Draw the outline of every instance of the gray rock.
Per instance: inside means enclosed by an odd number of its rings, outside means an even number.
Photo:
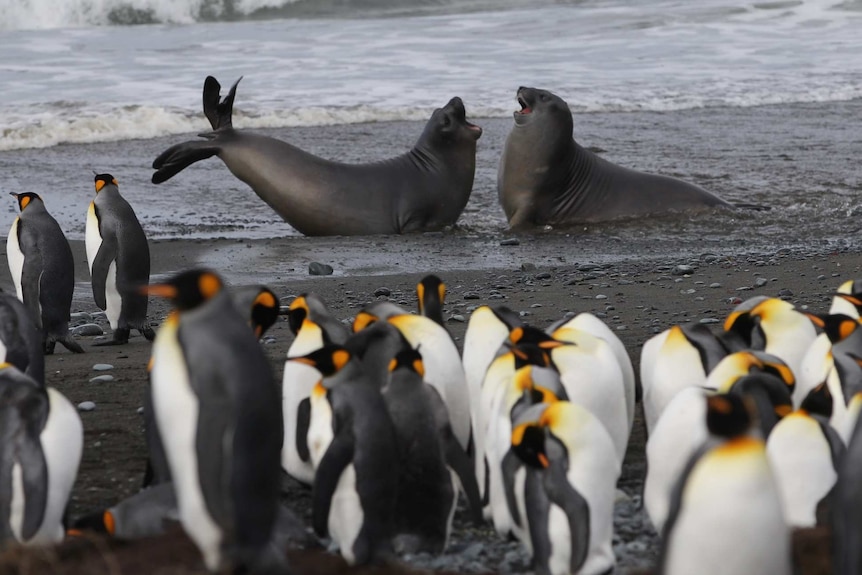
[[[500,245],[503,246],[516,246],[520,245],[520,242],[518,238],[507,238],[500,241]]]
[[[465,322],[465,318],[463,315],[459,314],[453,314],[449,319],[449,321],[458,322]]]
[[[332,267],[328,265],[317,262],[310,262],[308,269],[310,275],[320,276],[321,275],[331,275],[334,271]]]
[[[95,371],[105,371],[110,370],[114,368],[114,366],[110,364],[106,364],[100,363],[99,364],[95,364],[92,369]]]
[[[683,264],[675,266],[672,271],[673,275],[684,275],[693,273],[694,269],[692,266]]]
[[[107,375],[102,375],[94,377],[90,379],[90,383],[97,383],[110,382],[114,380],[114,376],[109,374],[105,374]]]
[[[91,401],[85,401],[78,404],[77,407],[78,410],[84,412],[92,411],[96,408],[96,404]]]
[[[768,281],[767,279],[762,277],[759,277],[755,279],[755,287],[762,287],[766,285],[767,285]]]
[[[377,289],[376,289],[373,296],[378,297],[383,296],[387,296],[387,297],[391,295],[391,291],[389,288],[385,287],[381,287]]]
[[[104,331],[99,325],[92,323],[86,323],[69,330],[73,335],[80,336],[95,336],[104,335]]]
[[[536,265],[530,262],[525,262],[521,264],[520,269],[522,271],[534,271],[537,269]]]

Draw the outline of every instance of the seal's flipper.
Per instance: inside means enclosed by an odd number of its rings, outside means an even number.
[[[242,77],[239,78],[231,87],[227,96],[222,100],[220,100],[220,84],[214,77],[208,76],[205,80],[203,91],[203,105],[204,113],[214,130],[232,127],[232,108],[235,96],[236,88]]]
[[[189,141],[172,146],[156,158],[153,163],[153,168],[157,170],[152,177],[152,183],[157,184],[166,181],[193,163],[210,157],[219,153],[220,148],[211,142]]]

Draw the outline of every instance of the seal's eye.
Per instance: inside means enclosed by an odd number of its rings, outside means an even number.
[[[541,94],[540,97],[541,101],[546,102],[549,100],[548,96],[545,94]]]
[[[449,127],[451,123],[451,119],[449,115],[444,115],[443,118],[443,126],[445,127]]]

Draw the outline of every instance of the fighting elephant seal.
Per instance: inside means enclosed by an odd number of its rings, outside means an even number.
[[[559,97],[545,90],[520,87],[517,96],[522,109],[514,113],[514,125],[507,139],[499,167],[497,185],[499,200],[512,228],[549,224],[556,225],[603,221],[665,212],[699,209],[711,206],[733,206],[720,198],[697,186],[671,177],[640,172],[613,164],[579,145],[572,137],[573,119],[567,103]]]
[[[206,140],[189,141],[172,146],[155,159],[152,180],[156,184],[164,182],[194,162],[217,155],[234,175],[247,184],[289,224],[305,235],[341,235],[386,234],[433,230],[454,224],[467,204],[473,186],[477,140],[483,131],[466,120],[465,108],[460,98],[452,98],[445,107],[435,110],[414,147],[407,153],[387,160],[365,164],[345,164],[320,158],[278,139],[235,129],[231,125],[232,106],[238,81],[231,88],[227,97],[220,101],[220,84],[211,76],[205,79],[203,94],[204,112],[214,131],[200,135]]]

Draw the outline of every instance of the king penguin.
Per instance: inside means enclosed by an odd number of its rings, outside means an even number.
[[[405,343],[405,347],[390,361],[391,378],[382,391],[387,408],[394,424],[400,459],[399,492],[396,509],[395,526],[398,533],[395,539],[395,550],[400,553],[428,552],[435,554],[443,552],[447,545],[458,499],[459,483],[464,486],[475,523],[482,524],[481,503],[471,462],[458,443],[451,429],[446,408],[436,389],[423,381],[424,367],[420,353]]]
[[[613,511],[616,483],[622,467],[614,455],[613,442],[603,425],[586,409],[575,403],[560,401],[549,404],[541,403],[524,410],[513,422],[511,449],[528,468],[522,493],[515,493],[511,484],[507,486],[507,500],[514,516],[520,521],[520,514],[514,510],[520,505],[526,510],[531,550],[537,573],[544,575],[598,575],[612,572],[615,564],[613,548]]]
[[[443,304],[445,300],[446,288],[445,283],[436,275],[431,274],[422,278],[416,287],[418,303],[418,310],[420,315],[427,317],[445,328],[443,316]]]
[[[312,391],[308,440],[310,453],[315,469],[312,497],[312,519],[315,532],[321,536],[329,535],[338,546],[342,557],[351,565],[360,565],[384,559],[391,555],[398,479],[398,458],[394,427],[380,390],[381,383],[371,380],[363,370],[361,362],[342,346],[330,344],[305,356],[290,359],[316,368],[322,376]]]
[[[664,525],[659,573],[663,575],[721,575],[729,573],[759,573],[775,575],[791,574],[790,531],[784,519],[777,486],[767,458],[764,442],[751,434],[754,408],[749,399],[735,393],[708,397],[706,418],[710,439],[690,460],[673,491],[668,519]]]
[[[150,268],[150,254],[146,236],[131,206],[120,194],[116,178],[109,174],[96,174],[95,179],[96,198],[90,203],[87,214],[85,242],[87,257],[92,279],[92,289],[96,305],[105,312],[113,332],[113,338],[93,345],[119,345],[127,343],[132,328],[138,330],[147,340],[152,341],[155,335],[147,320],[148,297],[137,288],[149,282]]]
[[[41,333],[34,323],[32,317],[19,299],[13,295],[5,293],[0,290],[0,363],[7,362],[12,364],[40,384],[44,384],[44,356]]]
[[[4,494],[0,501],[0,543],[15,541],[26,544],[58,544],[64,537],[63,520],[67,502],[78,471],[83,445],[83,427],[76,409],[63,395],[53,388],[46,388],[7,362],[0,365],[0,429],[2,433],[0,444],[0,488]]]
[[[249,324],[258,340],[276,323],[280,312],[279,299],[270,287],[262,285],[247,285],[233,288],[230,294],[241,315],[247,315]]]
[[[14,220],[7,239],[7,260],[18,297],[29,311],[34,322],[41,331],[45,354],[52,354],[58,341],[73,353],[83,353],[83,349],[70,335],[68,329],[71,303],[74,289],[74,261],[70,246],[58,223],[48,212],[40,196],[31,192],[12,195],[16,197],[21,214]]]
[[[181,524],[202,553],[207,569],[215,570],[227,567],[278,574],[286,568],[284,555],[271,544],[279,497],[280,455],[283,434],[281,405],[266,355],[248,325],[247,319],[237,311],[219,277],[213,271],[196,269],[180,273],[164,283],[142,288],[148,294],[168,298],[176,307],[160,327],[153,345],[151,378],[154,415],[176,491]]]

